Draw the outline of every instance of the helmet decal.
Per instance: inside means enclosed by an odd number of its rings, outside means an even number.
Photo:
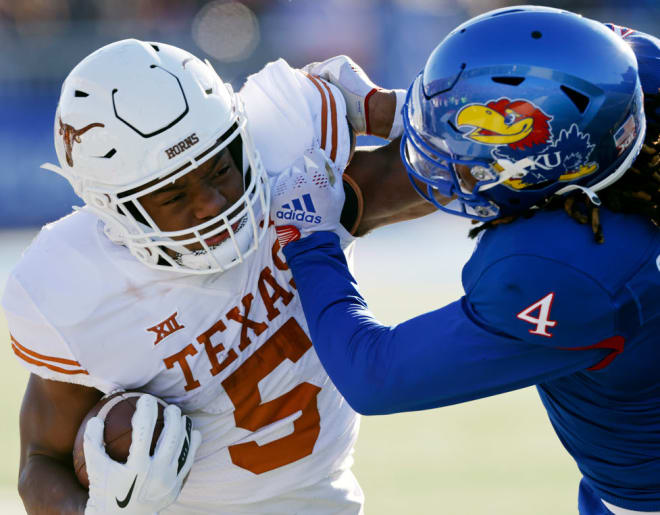
[[[598,170],[598,163],[589,161],[590,156],[595,146],[590,141],[590,135],[580,131],[578,125],[573,123],[568,130],[562,129],[556,139],[551,139],[548,146],[539,150],[533,155],[517,155],[518,153],[507,148],[498,148],[493,150],[492,154],[495,159],[507,159],[516,162],[524,158],[529,159],[528,173],[524,178],[506,180],[503,184],[517,190],[527,188],[542,187],[550,180],[561,182],[571,181],[591,174]]]
[[[504,97],[484,104],[470,104],[459,110],[456,116],[456,124],[459,128],[472,127],[471,131],[464,134],[464,138],[495,147],[490,151],[493,159],[506,159],[515,163],[526,159],[529,164],[527,175],[523,178],[508,179],[502,183],[515,190],[546,186],[552,176],[558,182],[570,181],[589,175],[598,169],[598,163],[587,161],[595,146],[590,143],[590,134],[581,132],[577,124],[573,123],[568,130],[562,128],[557,138],[553,137],[552,128],[553,116],[547,114],[531,101],[520,99],[513,100]],[[617,135],[622,143],[628,140],[628,146],[634,139],[634,134],[623,133],[623,126]]]
[[[532,103],[526,100],[511,100],[505,97],[485,104],[471,104],[462,108],[456,116],[456,123],[459,128],[465,125],[475,127],[472,131],[464,135],[464,137],[489,145],[507,145],[514,150],[523,150],[528,147],[533,148],[550,140],[551,134],[549,122],[553,119]]]
[[[635,116],[631,114],[626,121],[617,131],[614,135],[614,142],[619,156],[635,141],[638,131]]]
[[[101,123],[92,123],[80,129],[79,130],[68,124],[62,122],[61,118],[59,118],[59,135],[63,136],[67,164],[72,167],[74,166],[72,154],[73,146],[74,143],[81,143],[81,135],[91,129],[97,127],[105,127],[105,125]]]
[[[165,152],[169,160],[170,159],[174,158],[179,154],[190,148],[195,145],[199,142],[199,138],[196,133],[192,133],[192,134],[177,143],[171,147],[166,149]]]

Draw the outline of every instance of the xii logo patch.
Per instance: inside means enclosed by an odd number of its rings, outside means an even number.
[[[165,320],[154,326],[146,329],[147,331],[152,332],[156,335],[156,339],[153,344],[156,345],[164,339],[175,332],[185,327],[179,323],[176,319],[178,312],[175,312],[169,317]]]

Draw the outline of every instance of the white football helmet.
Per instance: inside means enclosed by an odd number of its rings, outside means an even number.
[[[112,241],[126,246],[139,261],[152,268],[199,274],[223,271],[240,263],[256,249],[267,231],[270,197],[265,170],[248,131],[246,115],[241,101],[229,84],[224,83],[209,64],[174,46],[128,39],[105,46],[88,56],[73,69],[63,84],[54,126],[55,147],[61,167],[46,163],[43,167],[60,173],[71,183],[75,191],[105,223],[105,233]],[[140,203],[140,198],[188,174],[227,146],[238,166],[242,165],[244,192],[240,199],[216,216],[196,226],[169,232],[161,230]],[[215,247],[205,241],[224,232],[226,237]],[[190,251],[185,245],[201,244],[202,250]]]

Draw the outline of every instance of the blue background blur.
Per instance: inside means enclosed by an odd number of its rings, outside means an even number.
[[[238,89],[246,76],[277,57],[283,57],[296,67],[341,53],[351,55],[381,86],[405,88],[423,65],[426,57],[450,29],[468,18],[494,8],[521,3],[496,0],[245,0],[239,3],[221,0],[20,0],[0,0],[0,212],[0,227],[38,226],[70,212],[71,205],[81,203],[63,178],[38,168],[45,161],[57,162],[52,143],[53,119],[61,83],[73,66],[96,48],[116,40],[131,37],[174,44],[211,61],[222,78]],[[609,21],[660,36],[660,0],[572,0],[539,2],[543,5],[566,8],[604,22]]]

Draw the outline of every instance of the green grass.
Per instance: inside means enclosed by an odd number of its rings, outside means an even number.
[[[2,514],[17,513],[12,507],[11,503],[17,499],[16,487],[18,472],[19,450],[18,417],[21,399],[24,391],[28,375],[25,369],[20,366],[12,354],[5,317],[0,310],[0,392],[0,414],[0,454],[3,458],[0,462],[0,505]]]
[[[534,515],[576,513],[577,488],[579,476],[576,466],[561,446],[552,430],[534,389],[527,389],[496,397],[427,412],[363,418],[356,454],[355,472],[365,491],[367,513],[386,514],[530,514]]]

